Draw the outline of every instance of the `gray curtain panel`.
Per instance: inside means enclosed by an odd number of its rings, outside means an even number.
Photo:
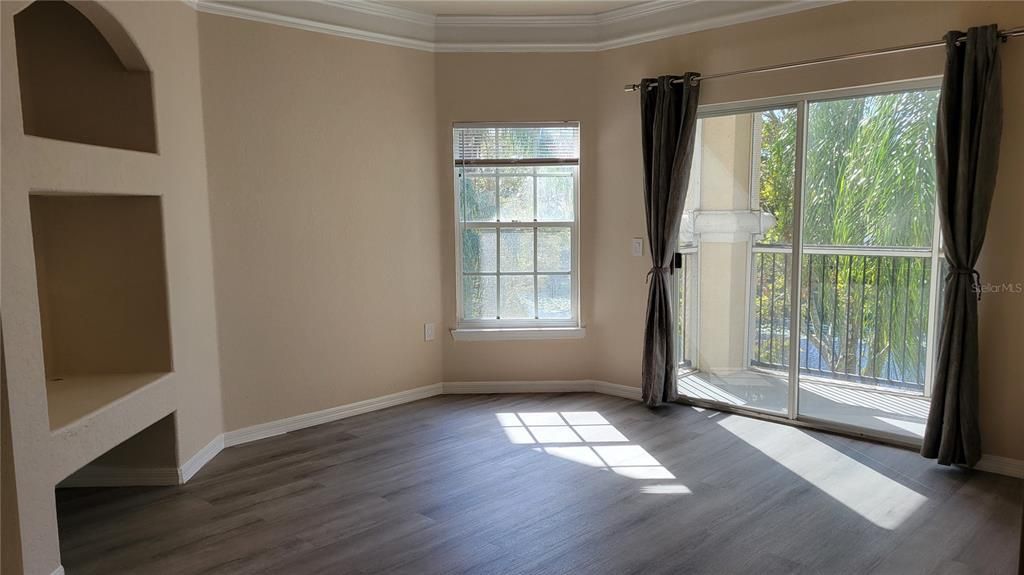
[[[1001,71],[998,49],[1001,41],[995,25],[970,28],[962,41],[963,32],[953,31],[946,35],[947,58],[939,106],[936,143],[938,206],[949,272],[946,276],[941,327],[930,411],[921,454],[944,465],[955,464],[974,465],[981,456],[978,414],[979,370],[978,324],[979,275],[975,268],[982,246],[997,174],[1002,122]]]
[[[694,144],[699,84],[691,82],[698,74],[688,73],[683,76],[663,76],[656,79],[644,79],[640,83],[645,213],[652,267],[648,275],[649,292],[646,319],[642,372],[642,393],[645,404],[655,406],[675,400],[678,396],[676,387],[675,328],[672,313],[671,266],[678,240],[678,230],[686,196]]]

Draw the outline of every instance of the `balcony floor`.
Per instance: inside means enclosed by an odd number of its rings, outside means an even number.
[[[873,390],[869,388],[835,384],[820,380],[805,380],[801,382],[799,401],[799,416],[811,418],[890,435],[916,444],[922,439],[929,409],[929,399],[924,397]],[[769,373],[751,370],[724,374],[711,374],[703,372],[692,372],[679,376],[679,390],[681,394],[691,398],[717,402],[784,415],[787,407],[788,383],[785,378]]]

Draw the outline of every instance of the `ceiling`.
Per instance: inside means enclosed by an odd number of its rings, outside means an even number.
[[[433,52],[570,52],[599,51],[816,8],[843,0],[546,0],[463,0],[186,0],[201,11],[373,42]]]
[[[380,4],[436,16],[567,16],[594,15],[608,11],[646,3],[647,0],[617,1],[613,0],[552,0],[544,1],[498,0],[484,1],[480,0],[444,1],[416,0],[380,1]]]

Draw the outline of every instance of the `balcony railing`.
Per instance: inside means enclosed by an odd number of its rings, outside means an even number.
[[[931,277],[932,251],[908,249],[895,250],[808,246],[803,249],[800,288],[799,364],[801,374],[919,392],[924,392],[928,354],[928,317]],[[753,288],[751,362],[754,366],[771,369],[788,370],[790,361],[791,285],[791,251],[789,246],[755,246],[752,271]]]

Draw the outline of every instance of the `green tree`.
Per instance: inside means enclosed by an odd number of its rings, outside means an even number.
[[[843,246],[929,248],[932,242],[935,193],[934,140],[938,91],[925,90],[811,103],[808,109],[802,232],[805,246]],[[901,379],[914,384],[923,383],[930,274],[930,261],[925,258],[818,254],[803,256],[801,291],[801,330],[823,359],[822,367],[848,373],[850,378]],[[792,243],[796,121],[795,109],[763,111],[760,118],[761,153],[759,159],[761,208],[773,214],[778,222],[760,241],[770,244]],[[790,257],[759,253],[754,262],[756,310],[755,357],[770,365],[788,364],[788,330],[784,324],[788,316]],[[814,369],[817,365],[805,365],[806,349],[801,359],[802,367]]]

